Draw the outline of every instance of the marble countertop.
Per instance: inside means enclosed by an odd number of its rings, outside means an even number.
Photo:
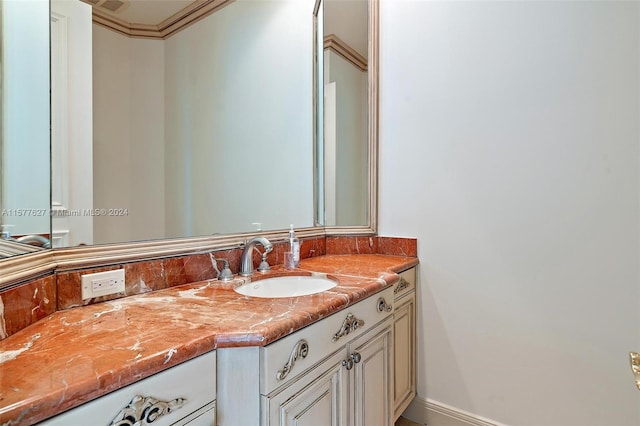
[[[220,348],[248,346],[264,346],[301,328],[334,313],[395,283],[399,279],[395,273],[416,265],[417,258],[381,255],[328,255],[303,260],[295,273],[321,272],[329,274],[338,281],[338,286],[318,294],[292,298],[262,299],[243,296],[232,290],[242,281],[223,283],[216,280],[193,283],[139,295],[57,312],[0,342],[0,425],[32,424],[207,352]],[[260,277],[288,274],[280,267],[274,267],[271,273]]]

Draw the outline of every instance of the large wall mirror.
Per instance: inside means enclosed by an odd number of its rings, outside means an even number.
[[[1,117],[2,138],[0,188],[2,223],[12,234],[2,241],[14,243],[18,237],[31,236],[31,244],[40,237],[50,239],[55,257],[68,260],[88,252],[93,259],[112,252],[140,254],[151,248],[175,246],[177,251],[238,241],[251,232],[281,233],[292,223],[308,234],[376,232],[377,88],[377,1],[313,0],[180,0],[159,2],[87,0],[2,0]],[[12,215],[20,208],[46,211],[36,227],[33,215]],[[17,84],[12,70],[20,67],[34,71]],[[51,72],[51,100],[47,97],[49,68]],[[38,196],[38,203],[14,196]],[[49,115],[51,120],[51,148],[49,152]],[[171,252],[155,249],[155,256]]]
[[[0,227],[0,258],[33,251],[35,246],[22,244],[28,242],[47,241],[50,233],[49,207],[50,203],[49,190],[50,161],[49,156],[49,37],[48,33],[49,11],[47,2],[3,1],[0,5],[0,26],[2,33],[2,42],[0,46],[0,95],[2,99],[0,106]]]
[[[53,162],[52,199],[57,212],[51,219],[57,247],[237,233],[253,231],[313,226],[313,184],[312,19],[314,0],[287,0],[271,1],[239,0],[216,4],[215,12],[196,20],[192,1],[124,1],[116,9],[111,2],[98,1],[94,6],[77,0],[51,0],[52,26],[52,58],[53,157],[70,159],[64,168]],[[163,30],[166,21],[174,23],[170,30]]]
[[[324,121],[324,206],[325,224],[329,226],[357,226],[369,223],[368,209],[369,143],[368,128],[369,122],[369,74],[368,70],[369,50],[369,5],[367,1],[337,0],[324,0],[323,51],[323,58]]]

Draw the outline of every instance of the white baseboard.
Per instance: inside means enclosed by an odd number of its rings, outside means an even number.
[[[435,401],[416,396],[402,415],[412,421],[429,426],[504,426],[499,423]]]

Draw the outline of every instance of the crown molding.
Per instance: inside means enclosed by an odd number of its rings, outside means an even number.
[[[93,6],[93,22],[97,24],[126,36],[134,38],[140,38],[164,40],[191,25],[217,11],[234,2],[234,0],[205,0],[193,3],[166,19],[156,25],[132,23],[120,19]]]
[[[354,49],[334,34],[331,34],[324,37],[324,49],[330,49],[356,67],[362,71],[367,71],[368,65],[367,59],[361,55]]]

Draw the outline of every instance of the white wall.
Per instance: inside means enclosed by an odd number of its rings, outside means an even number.
[[[381,91],[380,234],[418,237],[420,259],[419,366],[418,393],[420,398],[510,425],[640,425],[640,404],[627,357],[630,350],[640,351],[639,234],[639,77],[639,2],[383,1],[381,11]]]
[[[361,188],[366,188],[368,184],[367,127],[367,91],[368,87],[367,74],[328,48],[324,50],[324,83],[336,82],[336,91],[335,108],[336,114],[335,183],[335,200],[331,203],[326,199],[326,207],[335,206],[335,222],[326,221],[328,225],[336,225],[341,226],[362,224],[367,222],[366,200],[368,193]]]
[[[129,38],[93,24],[94,132],[94,208],[112,209],[127,208],[129,213],[124,216],[98,216],[94,218],[94,238],[96,243],[141,240],[164,237],[164,52],[162,41]]]
[[[2,6],[2,57],[1,61],[2,67],[2,160],[0,179],[2,186],[0,208],[6,212],[0,218],[0,223],[14,226],[8,229],[14,235],[50,233],[49,157],[49,3],[43,0],[5,1]],[[29,213],[25,214],[24,209],[29,209]],[[35,209],[33,214],[30,209]]]
[[[292,223],[296,226],[312,226],[313,217],[312,90],[312,22],[313,1],[271,1],[237,0],[232,4],[166,40],[166,115],[166,208],[167,236],[202,235],[217,232],[234,232],[253,229],[252,222],[261,222],[264,229],[283,229]]]

